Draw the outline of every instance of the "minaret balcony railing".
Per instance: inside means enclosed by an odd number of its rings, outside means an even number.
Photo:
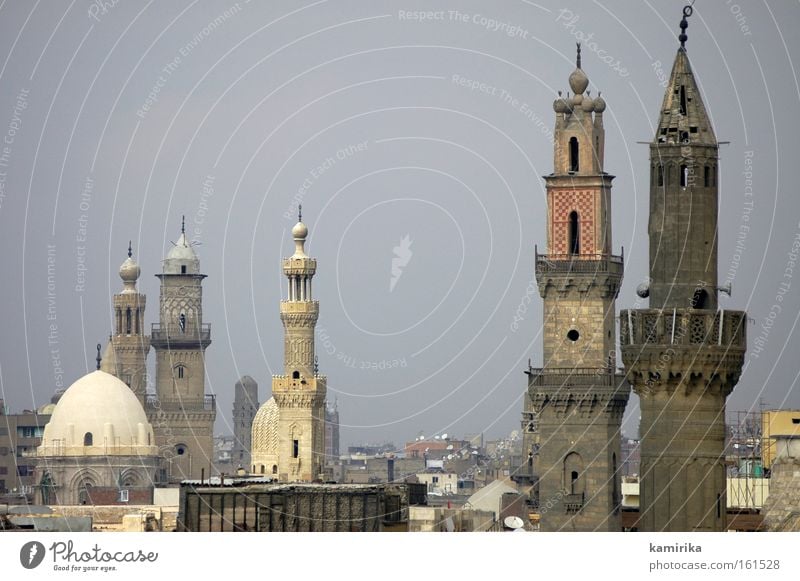
[[[623,310],[620,315],[620,343],[623,349],[629,346],[660,345],[705,346],[713,345],[744,350],[746,346],[746,313],[742,311],[720,310],[702,310],[687,308],[678,309],[649,309]]]
[[[203,411],[210,412],[216,410],[216,406],[215,395],[207,394],[200,398],[192,398],[188,397],[178,398],[160,398],[156,395],[151,394],[146,396],[145,403],[145,407],[150,410],[177,411],[184,411],[188,412],[197,411]]]
[[[526,372],[529,376],[529,385],[535,387],[582,386],[593,386],[616,387],[621,381],[621,376],[617,375],[615,370],[609,367],[601,368],[531,368]]]
[[[624,266],[624,256],[605,254],[540,254],[535,253],[535,268],[537,274],[579,273],[614,274],[622,274]]]
[[[210,342],[211,328],[210,324],[193,325],[188,322],[183,327],[178,323],[170,323],[165,325],[158,323],[152,323],[151,336],[153,341],[176,342],[190,341],[203,342]]]

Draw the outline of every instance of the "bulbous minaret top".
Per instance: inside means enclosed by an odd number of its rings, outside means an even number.
[[[119,275],[123,282],[124,287],[122,293],[123,294],[136,293],[136,283],[141,274],[141,270],[137,262],[132,257],[132,248],[131,243],[129,240],[128,254],[126,259],[119,268]]]
[[[302,206],[298,205],[298,222],[292,229],[292,234],[295,244],[295,252],[292,258],[307,258],[304,247],[305,241],[308,235],[308,228],[302,221]]]

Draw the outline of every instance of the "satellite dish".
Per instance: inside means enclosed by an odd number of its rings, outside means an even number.
[[[644,282],[637,286],[636,293],[640,298],[645,298],[649,297],[649,293],[650,291],[648,282]]]
[[[520,517],[516,516],[509,516],[504,519],[504,523],[505,527],[509,529],[516,530],[520,529],[524,526],[524,522]]]

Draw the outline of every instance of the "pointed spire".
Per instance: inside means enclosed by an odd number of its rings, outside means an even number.
[[[185,234],[185,215],[182,215],[182,219],[181,232],[183,234]]]
[[[101,366],[102,357],[101,356],[101,345],[99,342],[96,346],[97,351],[96,362],[96,370],[100,370]]]
[[[578,42],[576,43],[577,47],[576,64],[576,68],[580,69],[581,67],[581,44],[582,43]]]
[[[681,33],[678,38],[681,44],[681,49],[685,49],[685,43],[688,39],[688,36],[686,34],[686,30],[688,27],[688,23],[687,18],[691,16],[693,12],[692,5],[686,5],[683,9],[683,17],[680,23]]]
[[[132,243],[129,239],[128,253],[128,257],[131,258],[132,258]]]
[[[298,222],[302,222],[302,204],[298,204]]]
[[[655,142],[659,143],[684,145],[691,144],[716,145],[717,141],[696,80],[692,71],[687,53],[682,46],[678,49],[664,97],[660,113]]]

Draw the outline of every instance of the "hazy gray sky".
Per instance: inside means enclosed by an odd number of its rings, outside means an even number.
[[[584,40],[583,69],[606,100],[606,171],[617,176],[612,194],[614,249],[624,248],[627,273],[617,307],[632,306],[647,269],[648,148],[661,101],[676,49],[682,2],[393,1],[149,2],[4,2],[0,10],[0,222],[3,235],[0,364],[2,395],[13,411],[40,405],[94,366],[95,343],[105,342],[111,327],[111,295],[122,287],[117,272],[130,238],[143,272],[139,288],[148,295],[147,323],[157,322],[159,263],[178,233],[183,213],[206,274],[204,317],[212,326],[212,344],[207,352],[207,390],[218,396],[217,432],[228,434],[234,382],[245,373],[259,381],[261,402],[269,396],[271,374],[282,372],[282,333],[277,306],[284,288],[279,259],[291,251],[290,232],[298,199],[310,230],[310,251],[320,262],[314,291],[321,304],[317,349],[331,398],[338,397],[344,443],[412,439],[418,432],[501,435],[519,427],[527,360],[541,364],[541,300],[532,282],[534,245],[546,247],[544,183],[540,177],[552,171],[553,100],[574,67],[575,40]],[[800,90],[794,64],[800,54],[798,3],[697,0],[689,28],[689,55],[722,146],[719,263],[720,281],[732,280],[734,293],[720,305],[749,312],[747,367],[729,402],[729,410],[747,409],[763,398],[768,407],[800,407],[797,389],[800,270],[791,254],[800,244],[800,205],[795,185],[800,154]],[[629,432],[639,415],[631,399]]]

